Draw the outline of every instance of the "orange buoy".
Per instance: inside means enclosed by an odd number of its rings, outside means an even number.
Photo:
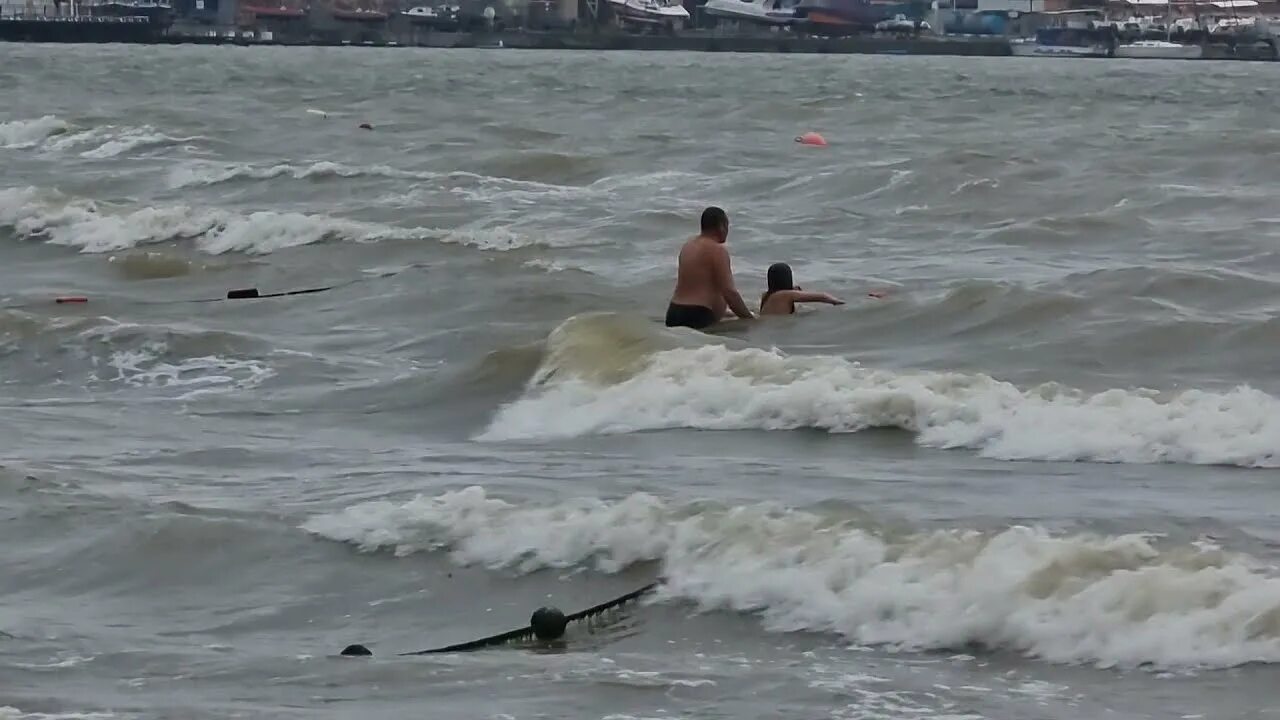
[[[800,136],[796,137],[795,141],[800,144],[816,146],[827,146],[828,144],[824,137],[818,133],[814,132],[807,132]]]

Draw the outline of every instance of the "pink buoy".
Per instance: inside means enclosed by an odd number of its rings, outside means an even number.
[[[808,132],[798,137],[794,140],[800,144],[816,146],[827,146],[827,142],[823,136],[815,132]]]

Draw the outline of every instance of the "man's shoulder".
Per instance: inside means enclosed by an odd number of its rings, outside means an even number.
[[[702,253],[711,252],[715,252],[723,250],[723,246],[702,236],[694,236],[685,241],[681,249],[685,250],[696,251]]]
[[[697,237],[689,242],[697,247],[703,252],[716,256],[720,256],[727,255],[727,249],[725,245],[708,238]]]

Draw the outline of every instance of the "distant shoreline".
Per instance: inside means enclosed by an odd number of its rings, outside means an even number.
[[[191,34],[173,30],[157,31],[147,23],[85,22],[11,17],[0,19],[0,41],[38,43],[92,44],[119,43],[158,45],[233,45],[237,46],[474,48],[523,50],[664,51],[799,54],[867,54],[998,57],[1012,55],[1009,38],[1001,36],[938,36],[904,37],[888,35],[860,35],[830,38],[785,35],[690,32],[671,35],[642,35],[614,32],[535,31],[384,33],[378,39],[348,40],[333,38],[287,38]],[[1195,59],[1220,60],[1276,61],[1275,55],[1251,46],[1230,47],[1224,44],[1205,45],[1203,56]]]

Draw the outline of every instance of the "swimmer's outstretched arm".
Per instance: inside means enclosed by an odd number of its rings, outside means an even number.
[[[826,293],[797,291],[792,296],[793,302],[817,302],[835,305],[842,305],[846,302]]]

